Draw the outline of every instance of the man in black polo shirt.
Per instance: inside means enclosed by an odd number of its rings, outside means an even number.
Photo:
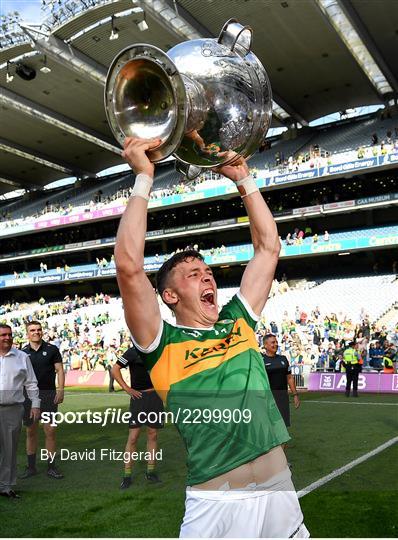
[[[300,407],[300,402],[293,376],[291,373],[289,362],[285,356],[277,354],[278,346],[278,342],[276,336],[272,334],[265,334],[263,344],[266,352],[263,356],[265,368],[269,379],[270,387],[274,397],[276,404],[287,427],[290,427],[290,413],[289,406],[288,385],[294,397],[295,408]]]
[[[22,350],[29,355],[38,383],[41,405],[41,412],[56,412],[60,403],[64,401],[64,383],[65,379],[61,355],[58,348],[42,339],[43,333],[41,322],[33,321],[26,324],[27,337],[29,342]],[[27,478],[37,474],[36,463],[36,454],[38,446],[38,422],[33,422],[30,417],[31,400],[25,399],[25,409],[24,422],[27,433],[26,447],[27,453],[27,466],[20,478]],[[56,427],[44,422],[43,427],[45,435],[45,446],[50,455],[55,457],[56,447]],[[56,467],[54,458],[49,458],[48,463],[47,475],[54,479],[62,479],[63,476]],[[55,384],[56,375],[58,384],[58,390]]]
[[[131,415],[129,425],[129,434],[125,449],[125,452],[130,454],[136,451],[136,445],[143,425],[147,425],[147,450],[152,453],[153,458],[147,461],[146,479],[150,482],[155,483],[160,482],[156,469],[156,463],[154,457],[157,450],[157,433],[158,429],[163,427],[163,422],[160,413],[163,412],[163,405],[161,400],[154,389],[149,375],[145,367],[139,354],[135,348],[131,347],[117,360],[112,369],[113,376],[126,393],[127,392],[131,397],[130,402],[130,411]],[[124,468],[124,476],[120,486],[121,489],[126,489],[130,487],[132,482],[132,472],[133,460],[125,461]],[[130,381],[131,387],[127,385],[123,377],[121,369],[129,366],[130,374]],[[148,413],[152,413],[150,418],[139,418],[139,413],[142,413],[141,417],[146,417]]]

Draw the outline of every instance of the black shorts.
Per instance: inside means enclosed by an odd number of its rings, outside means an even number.
[[[164,410],[162,402],[158,395],[155,391],[142,391],[142,397],[138,399],[130,399],[130,411],[131,415],[129,425],[129,429],[140,427],[145,425],[152,428],[159,429],[164,426],[163,418],[161,418],[161,414]]]
[[[58,412],[58,405],[53,402],[56,396],[56,390],[39,390],[40,405],[40,409],[41,413],[46,412]],[[31,407],[32,403],[29,398],[25,397],[24,408],[24,414],[23,421],[24,425],[28,427],[32,425],[33,421],[30,417]]]

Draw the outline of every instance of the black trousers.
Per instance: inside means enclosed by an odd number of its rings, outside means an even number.
[[[109,381],[108,390],[109,392],[113,392],[114,390],[114,382],[115,380],[112,374],[112,368],[109,364],[105,369],[108,371],[109,377]]]
[[[361,367],[360,364],[346,364],[346,375],[347,379],[346,388],[346,395],[350,396],[351,384],[353,388],[353,396],[357,395],[358,389],[358,380]]]

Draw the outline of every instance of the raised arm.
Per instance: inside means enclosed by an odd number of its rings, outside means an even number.
[[[234,164],[218,168],[217,171],[235,182],[240,193],[249,218],[251,235],[254,251],[254,256],[248,264],[242,277],[240,291],[251,307],[256,315],[260,315],[268,298],[278,261],[280,249],[280,242],[275,221],[268,207],[250,174],[245,160],[241,159]]]
[[[146,151],[159,145],[159,140],[127,138],[125,142],[123,156],[137,175],[132,195],[120,222],[117,235],[115,249],[115,260],[118,284],[122,297],[126,322],[136,343],[146,349],[155,339],[159,331],[161,319],[159,307],[155,292],[144,271],[144,250],[147,225],[147,209],[150,190],[153,182],[154,166],[147,157]]]

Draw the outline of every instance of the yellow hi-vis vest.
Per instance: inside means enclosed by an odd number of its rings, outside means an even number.
[[[358,361],[358,356],[356,352],[353,348],[349,348],[345,350],[343,356],[343,361],[347,364],[357,364],[359,360]]]
[[[386,356],[384,356],[383,359],[383,363],[385,368],[392,368],[394,367],[392,359]]]

